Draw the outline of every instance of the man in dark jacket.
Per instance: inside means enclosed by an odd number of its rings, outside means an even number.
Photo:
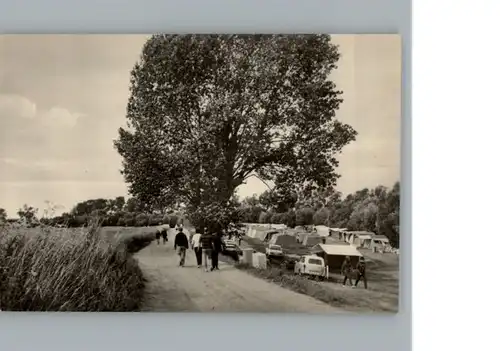
[[[211,255],[212,261],[212,265],[211,270],[219,270],[218,263],[219,254],[223,249],[223,245],[220,233],[216,233],[213,235],[212,242],[213,249],[212,252],[212,257]]]
[[[168,237],[166,228],[162,228],[160,234],[161,232],[161,235],[163,239],[163,244],[164,244],[168,241]]]
[[[354,286],[357,287],[358,284],[361,279],[363,279],[363,281],[365,289],[367,289],[366,269],[366,263],[364,257],[360,257],[359,261],[356,267],[357,278]]]
[[[174,249],[177,250],[178,254],[180,258],[179,266],[183,267],[185,262],[186,252],[189,246],[188,239],[186,235],[183,232],[182,228],[179,228],[179,232],[176,235],[174,243]]]
[[[213,237],[212,236],[208,231],[209,230],[204,230],[204,231],[200,238],[200,243],[202,248],[203,262],[204,268],[208,273],[208,261],[211,260],[212,256],[213,246],[212,241]]]
[[[157,244],[160,245],[161,232],[159,228],[156,232],[156,236]]]
[[[351,277],[352,273],[352,266],[351,261],[349,256],[346,256],[342,265],[341,270],[343,276],[344,274],[344,278],[342,286],[344,287],[348,279],[351,286],[352,287],[354,287],[352,283]]]

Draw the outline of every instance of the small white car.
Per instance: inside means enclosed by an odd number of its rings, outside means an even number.
[[[302,257],[295,263],[294,272],[296,274],[303,275],[301,274],[308,275],[323,278],[327,278],[329,273],[328,267],[325,263],[324,259],[318,256],[312,255],[306,255]]]
[[[284,255],[282,247],[279,245],[270,244],[266,249],[266,255],[275,257],[278,256],[282,256]]]

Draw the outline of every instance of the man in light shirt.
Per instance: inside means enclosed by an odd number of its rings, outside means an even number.
[[[200,268],[202,264],[202,249],[200,241],[201,236],[200,231],[198,228],[193,236],[192,235],[191,242],[191,246],[195,253],[198,268]]]

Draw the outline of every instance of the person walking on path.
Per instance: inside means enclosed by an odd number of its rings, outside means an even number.
[[[366,263],[364,257],[360,257],[360,259],[356,267],[357,273],[357,278],[354,286],[357,287],[358,284],[361,279],[363,280],[364,286],[366,290],[367,288],[366,269]]]
[[[159,228],[156,232],[156,240],[158,245],[160,245],[161,231]]]
[[[163,240],[163,244],[167,244],[165,243],[168,242],[168,237],[166,228],[162,228],[160,233],[161,233],[162,238]]]
[[[202,250],[201,243],[200,238],[201,240],[201,235],[200,230],[196,230],[195,234],[192,236],[191,241],[191,246],[195,253],[198,268],[200,268],[202,264]]]
[[[349,280],[350,286],[353,287],[352,280],[351,281],[352,269],[353,271],[351,261],[349,256],[346,256],[341,268],[341,271],[344,276],[343,285],[341,286],[345,287],[347,280]]]
[[[179,266],[183,267],[185,263],[186,251],[188,249],[189,245],[187,236],[184,234],[182,228],[180,228],[175,238],[174,245],[174,249],[177,250],[178,254],[180,258]]]
[[[218,263],[219,253],[222,252],[223,245],[220,233],[215,233],[212,238],[212,244],[213,248],[211,257],[212,259],[212,265],[211,270],[219,270]]]
[[[208,267],[208,261],[211,260],[213,246],[212,241],[212,236],[209,232],[205,230],[203,234],[202,234],[200,238],[201,248],[202,246],[203,263],[205,271],[208,272],[209,268]]]

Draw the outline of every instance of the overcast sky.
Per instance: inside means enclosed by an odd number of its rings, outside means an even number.
[[[45,200],[61,206],[61,210],[69,210],[76,202],[99,197],[107,198],[126,195],[127,189],[119,172],[121,161],[111,142],[117,137],[117,129],[125,123],[126,106],[129,95],[129,74],[140,53],[147,36],[139,35],[49,35],[19,35],[15,36],[0,36],[0,205],[11,217],[25,203],[41,208],[45,207]],[[343,35],[331,37],[334,43],[340,45],[341,59],[332,77],[340,89],[344,91],[344,102],[338,112],[338,118],[352,126],[359,132],[357,141],[345,148],[340,158],[338,189],[345,193],[379,185],[392,186],[400,174],[401,66],[401,43],[398,35]],[[267,188],[259,181],[253,178],[238,189],[240,197],[263,192]]]

